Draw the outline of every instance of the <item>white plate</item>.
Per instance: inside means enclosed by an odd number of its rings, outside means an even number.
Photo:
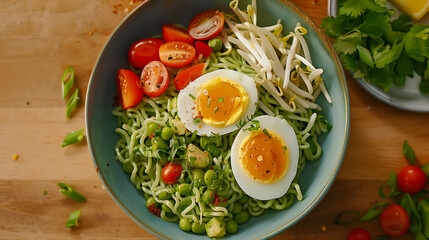
[[[420,76],[414,73],[414,78],[407,77],[406,81],[404,86],[400,87],[393,84],[387,93],[380,88],[361,79],[355,79],[357,83],[371,94],[380,100],[395,107],[406,110],[410,111],[421,112],[429,112],[429,94],[422,94],[419,90]],[[336,17],[337,16],[338,4],[337,0],[328,0],[328,15]],[[428,25],[429,23],[429,14],[427,14],[418,22]],[[390,3],[388,6],[394,7]]]

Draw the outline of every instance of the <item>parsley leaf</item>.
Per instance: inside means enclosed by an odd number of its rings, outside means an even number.
[[[357,49],[357,46],[362,44],[363,42],[360,31],[355,31],[348,34],[339,37],[334,43],[334,47],[337,52],[346,54],[350,54],[354,53]]]
[[[405,36],[405,46],[404,46],[406,51],[409,56],[417,61],[422,62],[424,62],[425,58],[429,58],[429,43],[428,39],[429,31],[429,26],[428,26],[421,24],[415,24],[411,29]]]
[[[387,22],[389,22],[390,17],[382,13],[375,12],[371,12],[366,16],[366,20],[358,27],[358,30],[363,34],[370,34],[379,37],[384,34],[388,32],[391,28],[391,25]]]

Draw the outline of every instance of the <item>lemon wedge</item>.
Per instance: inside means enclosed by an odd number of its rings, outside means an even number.
[[[406,14],[410,16],[414,21],[417,21],[423,17],[429,10],[429,0],[392,0],[392,2]]]

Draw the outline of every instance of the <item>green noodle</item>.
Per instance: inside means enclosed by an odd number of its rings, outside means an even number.
[[[137,188],[145,193],[146,198],[153,197],[156,202],[162,206],[160,216],[164,221],[175,222],[182,218],[186,218],[194,222],[205,223],[213,217],[223,217],[225,221],[233,218],[234,206],[238,204],[252,216],[259,216],[270,210],[283,210],[288,208],[297,200],[302,200],[302,194],[297,182],[307,162],[316,160],[321,156],[322,150],[318,141],[318,135],[330,131],[330,126],[324,117],[319,114],[310,130],[306,128],[313,113],[311,109],[300,109],[292,113],[284,110],[270,94],[263,88],[258,88],[260,101],[278,117],[287,120],[297,134],[300,155],[297,174],[287,193],[282,197],[266,201],[257,200],[249,197],[243,192],[235,180],[230,164],[231,147],[238,130],[227,135],[210,137],[197,135],[189,131],[182,135],[176,134],[170,142],[182,145],[192,143],[205,150],[214,145],[222,153],[217,157],[213,157],[212,168],[220,174],[221,181],[217,193],[224,201],[218,205],[203,203],[202,196],[207,187],[199,181],[195,181],[192,176],[191,169],[184,169],[178,183],[171,185],[165,184],[161,178],[161,171],[164,164],[160,156],[163,152],[150,146],[151,139],[147,132],[148,124],[155,123],[162,127],[166,126],[174,128],[174,120],[178,120],[177,109],[177,92],[172,84],[161,98],[146,98],[135,107],[125,110],[119,107],[113,110],[112,114],[118,118],[118,126],[115,131],[121,136],[115,147],[116,159],[122,163],[124,171],[130,174],[130,180]],[[231,53],[227,56],[220,56],[212,53],[206,65],[206,73],[220,69],[231,69],[252,76],[257,74],[233,48]],[[180,183],[189,183],[192,187],[192,191],[184,197],[180,195],[176,187]],[[174,161],[180,162],[184,157],[183,149],[177,148],[173,154]],[[254,116],[266,115],[259,107]]]

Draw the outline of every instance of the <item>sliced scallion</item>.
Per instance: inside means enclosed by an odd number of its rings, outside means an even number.
[[[344,212],[340,212],[340,213],[336,218],[334,221],[334,224],[346,224],[351,223],[357,220],[361,213],[362,212],[356,211],[342,211]]]
[[[74,83],[74,69],[71,67],[67,67],[63,73],[62,78],[62,98],[65,99],[70,91]]]
[[[392,171],[390,175],[389,179],[387,182],[380,186],[379,191],[379,193],[380,197],[385,198],[397,195],[401,193],[398,191],[397,180],[397,175]],[[385,188],[388,188],[389,191],[387,195],[385,193]]]
[[[218,103],[223,103],[224,99],[224,97],[220,97],[219,99],[218,97]]]
[[[201,118],[195,118],[193,121],[194,124],[197,124],[201,122]]]
[[[72,144],[77,143],[82,141],[84,137],[84,128],[81,129],[73,132],[70,132],[64,139],[61,145],[61,147],[64,147]]]
[[[194,100],[197,98],[191,94],[188,95]]]
[[[80,216],[81,210],[77,210],[75,211],[70,214],[66,224],[65,227],[71,228],[72,227],[77,226],[78,221]]]
[[[406,139],[403,144],[403,151],[402,149],[403,154],[406,158],[410,164],[411,165],[415,165],[415,153],[409,145]]]
[[[250,126],[247,128],[243,130],[246,130],[251,131],[258,130],[260,128],[260,124],[259,121],[255,120],[252,120]]]
[[[82,195],[65,183],[58,183],[58,186],[62,189],[59,189],[59,192],[63,193],[64,195],[77,202],[82,202],[86,201],[86,198],[82,196]]]
[[[272,138],[270,134],[268,133],[267,129],[263,129],[263,133],[270,139]]]
[[[381,202],[376,204],[372,207],[361,217],[359,221],[362,222],[369,221],[375,218],[379,215],[380,215],[384,208],[388,206],[389,204],[386,202]]]
[[[79,95],[79,90],[77,87],[76,89],[70,98],[67,104],[66,109],[66,118],[70,118],[69,117],[76,107],[77,104],[80,98]]]

